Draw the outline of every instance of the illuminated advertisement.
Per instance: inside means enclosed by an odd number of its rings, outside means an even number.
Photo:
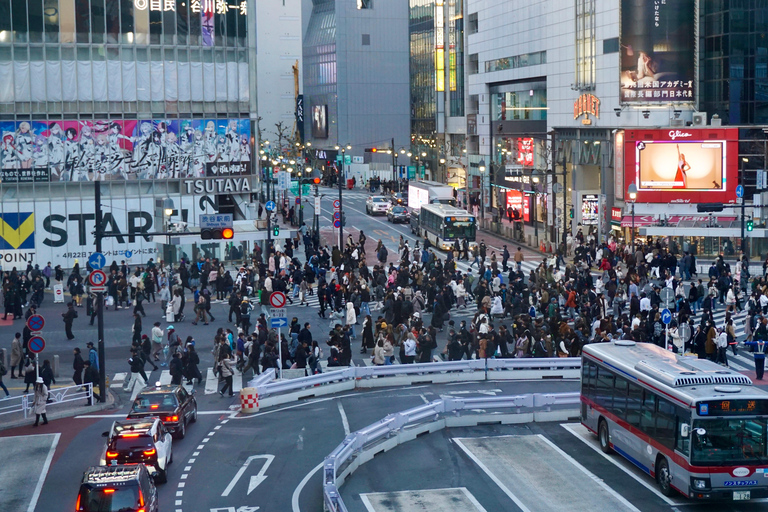
[[[512,190],[506,191],[507,209],[511,208],[513,212],[513,218],[521,219],[527,223],[530,219],[530,201],[528,195],[523,193],[522,191]],[[514,212],[518,212],[516,218]]]
[[[667,0],[651,1],[621,0],[621,29],[620,38],[621,72],[621,103],[666,103],[693,102],[695,75],[695,0]]]
[[[629,130],[625,132],[624,162],[625,172],[625,186],[634,183],[638,190],[637,202],[686,203],[709,202],[734,202],[737,182],[738,164],[738,129],[708,129]]]
[[[584,225],[597,225],[599,220],[599,200],[597,194],[584,194],[582,197],[582,206],[581,223]]]
[[[318,139],[328,139],[327,109],[327,105],[313,105],[311,113],[312,117],[312,137]]]
[[[533,166],[534,162],[534,138],[517,138],[517,163],[526,166]]]

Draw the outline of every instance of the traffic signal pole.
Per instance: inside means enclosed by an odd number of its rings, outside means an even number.
[[[339,168],[338,185],[339,212],[342,212],[343,203],[342,202],[343,181],[344,175],[344,161],[345,153],[346,152],[342,151],[342,157],[341,164]],[[339,223],[340,221],[338,247],[340,252],[343,252],[343,222],[341,218],[339,219]]]
[[[266,213],[267,217],[266,225],[267,229],[267,247],[265,252],[267,259],[271,252],[272,242],[271,217],[271,212],[265,208]],[[265,169],[266,181],[266,197],[268,203],[270,199],[270,184],[272,180],[273,172],[274,171],[270,168]]]
[[[104,292],[96,292],[97,310],[97,326],[99,377],[99,392],[100,402],[106,402],[106,363],[104,337],[104,319],[103,315],[104,305]],[[95,210],[95,227],[94,231],[95,247],[97,253],[102,253],[102,226],[103,218],[101,206],[101,181],[94,181],[94,188]]]

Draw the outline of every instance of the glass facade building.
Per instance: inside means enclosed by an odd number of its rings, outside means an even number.
[[[412,138],[416,135],[434,135],[436,128],[437,97],[436,90],[435,55],[435,0],[411,0],[409,12],[410,70],[411,120],[411,130]]]
[[[717,113],[724,122],[731,125],[768,124],[768,40],[765,35],[768,30],[768,4],[755,0],[706,0],[701,2],[699,26],[699,41],[701,96],[701,109],[711,115]]]

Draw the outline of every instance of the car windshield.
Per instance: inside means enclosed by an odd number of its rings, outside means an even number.
[[[691,463],[695,465],[728,465],[756,463],[764,464],[768,463],[768,445],[766,435],[767,431],[768,417],[742,419],[715,419],[697,420],[693,422],[692,436]]]
[[[123,486],[111,488],[89,488],[87,485],[82,487],[80,497],[80,502],[81,510],[85,512],[132,512],[139,509],[140,504],[138,486]]]
[[[381,197],[375,197],[371,200],[375,203],[386,203],[389,201],[385,198]]]
[[[134,438],[130,433],[126,436],[121,436],[114,438],[110,444],[110,450],[123,452],[128,451],[138,451],[153,447],[153,440],[151,436],[145,435],[140,435]]]
[[[132,412],[152,412],[158,410],[164,410],[175,409],[178,404],[176,397],[173,393],[153,393],[151,394],[141,395],[135,399],[132,408]]]

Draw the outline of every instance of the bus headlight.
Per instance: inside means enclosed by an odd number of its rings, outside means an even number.
[[[693,489],[698,490],[708,490],[710,487],[710,478],[699,478],[691,477],[691,485]]]

